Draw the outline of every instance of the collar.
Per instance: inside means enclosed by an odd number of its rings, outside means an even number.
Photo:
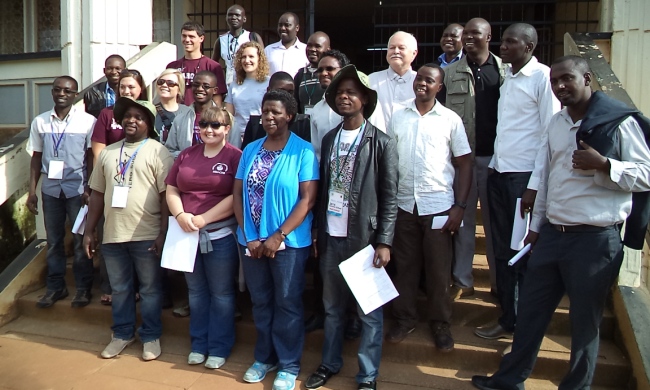
[[[405,83],[411,80],[413,71],[411,67],[409,67],[409,68],[403,76],[398,75],[390,66],[387,70],[387,74],[388,78],[392,81],[395,81],[399,83]]]
[[[532,56],[531,58],[526,65],[524,65],[517,74],[513,74],[512,71],[512,67],[510,64],[506,69],[506,74],[510,77],[516,77],[520,74],[527,77],[532,75],[535,68],[536,69],[537,68],[539,63],[535,56]]]
[[[417,115],[422,117],[431,115],[440,116],[441,116],[441,114],[439,110],[441,106],[441,104],[436,98],[436,102],[434,105],[432,109],[423,115],[420,114],[415,102],[415,99],[413,99],[407,104],[406,108],[411,110],[417,114]]]
[[[572,119],[568,113],[567,107],[563,107],[559,114],[563,119],[566,123],[570,125],[570,129],[569,130],[580,127],[581,123],[582,123],[582,119],[581,119],[574,123]]]
[[[296,37],[296,40],[293,45],[289,48],[285,48],[285,46],[283,45],[281,40],[276,43],[272,45],[273,48],[289,50],[291,48],[295,48],[300,49],[299,44],[301,43],[298,37]]]
[[[108,92],[113,92],[113,93],[115,92],[110,86],[108,82],[106,82],[105,87],[105,92],[110,93]]]
[[[442,66],[446,66],[450,64],[454,63],[460,60],[463,56],[463,51],[461,50],[458,54],[457,56],[456,56],[449,62],[446,61],[446,55],[444,52],[438,57],[438,61],[441,65]]]
[[[62,121],[57,115],[54,106],[50,112],[50,119],[52,120],[68,122],[72,116],[73,116],[76,111],[76,107],[73,105],[67,115]]]
[[[484,64],[478,64],[475,66],[480,67],[481,67],[488,64],[491,65],[495,65],[495,61],[494,56],[490,51],[488,58]],[[466,55],[468,65],[471,66],[477,63],[472,62]]]

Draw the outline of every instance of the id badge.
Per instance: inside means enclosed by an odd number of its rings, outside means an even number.
[[[304,108],[304,114],[309,115],[311,116],[313,111],[313,107],[315,106],[309,105],[305,105]]]
[[[51,160],[49,164],[48,173],[48,178],[51,179],[56,179],[60,180],[63,179],[64,161],[58,160]]]
[[[344,194],[340,192],[336,191],[329,191],[329,202],[327,210],[328,214],[336,216],[342,216],[343,210]]]
[[[130,188],[125,186],[115,186],[114,188],[111,207],[116,208],[125,208],[127,204],[128,193]]]

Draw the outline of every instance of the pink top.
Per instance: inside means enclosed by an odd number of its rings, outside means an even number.
[[[194,101],[191,85],[195,74],[201,71],[206,70],[210,71],[216,75],[218,90],[214,93],[221,95],[227,93],[227,86],[225,80],[223,69],[219,63],[207,57],[203,56],[201,58],[189,60],[183,57],[180,59],[172,62],[167,65],[167,68],[177,69],[184,75],[186,82],[186,87],[184,99],[184,104],[190,106]]]
[[[124,132],[121,126],[114,120],[113,106],[110,106],[101,110],[94,127],[91,139],[92,141],[104,144],[108,146],[125,138]]]
[[[203,155],[204,148],[203,144],[192,146],[182,151],[174,163],[165,181],[169,185],[176,187],[181,193],[181,199],[185,211],[197,215],[204,213],[233,193],[233,189],[235,178],[242,152],[227,142],[216,157],[208,158]]]

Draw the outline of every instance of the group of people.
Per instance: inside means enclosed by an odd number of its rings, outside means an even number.
[[[135,339],[136,302],[139,298],[144,361],[160,356],[161,312],[168,290],[160,261],[169,222],[200,235],[192,272],[185,273],[189,299],[191,350],[187,362],[217,369],[225,364],[235,342],[235,300],[240,264],[250,297],[257,334],[255,360],[242,379],[253,384],[277,369],[273,390],[294,390],[302,356],[305,328],[325,328],[321,363],[304,382],[307,389],[318,389],[341,370],[344,337],[359,337],[357,389],[376,389],[383,342],[400,343],[420,324],[416,307],[419,285],[427,295],[427,320],[437,350],[453,351],[452,301],[473,295],[472,265],[479,198],[486,232],[492,294],[498,297],[501,315],[497,322],[476,328],[477,337],[515,339],[494,376],[471,378],[479,389],[521,389],[531,371],[549,319],[565,292],[570,296],[573,339],[571,365],[560,389],[588,388],[593,377],[598,346],[598,329],[608,291],[618,273],[623,257],[620,226],[629,217],[637,217],[644,203],[630,193],[650,191],[650,152],[645,142],[650,124],[641,114],[589,88],[593,76],[582,57],[560,57],[548,68],[533,56],[538,34],[533,26],[519,22],[507,28],[501,38],[500,57],[490,52],[491,24],[480,18],[448,26],[441,37],[442,56],[414,70],[411,66],[418,53],[416,37],[400,30],[389,38],[386,57],[388,69],[367,75],[357,69],[342,52],[331,48],[328,34],[316,31],[304,45],[297,37],[299,16],[285,12],[278,21],[279,42],[264,47],[260,35],[245,30],[246,10],[235,4],[226,11],[229,30],[215,42],[213,59],[202,56],[203,27],[194,21],[183,24],[181,33],[186,55],[169,65],[155,81],[156,105],[150,103],[143,77],[116,54],[105,59],[106,80],[84,94],[86,113],[72,105],[80,87],[69,75],[56,78],[51,89],[55,108],[38,116],[32,123],[29,146],[32,155],[28,208],[37,214],[36,184],[42,178],[42,204],[47,234],[47,290],[37,306],[48,307],[67,296],[63,243],[65,219],[74,220],[82,204],[89,204],[84,235],[75,235],[73,272],[77,289],[71,304],[80,308],[90,303],[94,255],[101,238],[103,295],[113,307],[112,339],[100,356],[114,358]],[[370,244],[374,247],[374,267],[395,264],[390,274],[400,295],[391,303],[395,322],[384,335],[382,307],[366,314],[356,302],[339,269],[340,263]],[[514,215],[519,206],[522,218],[531,217],[527,242],[534,245],[532,255],[509,267]],[[303,313],[304,274],[309,259],[316,259],[315,279],[321,306],[307,322]],[[646,227],[628,224],[627,234]],[[636,219],[647,223],[647,213]]]

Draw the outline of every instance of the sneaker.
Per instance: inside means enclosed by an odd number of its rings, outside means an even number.
[[[88,290],[77,290],[71,302],[71,307],[76,308],[84,307],[88,305],[90,303],[92,295],[90,291]]]
[[[256,361],[255,361],[253,365],[246,371],[244,375],[243,380],[249,383],[256,383],[262,381],[265,377],[267,373],[273,371],[277,369],[277,364],[266,364]]]
[[[101,357],[107,359],[113,358],[120,354],[124,349],[134,341],[134,337],[128,340],[120,339],[113,337],[111,341],[101,353]]]
[[[285,371],[279,371],[274,381],[273,385],[272,390],[295,390],[295,383],[297,375],[295,375]]]
[[[185,306],[180,307],[173,310],[172,314],[176,317],[188,317],[190,314],[190,310],[189,305],[185,305]]]
[[[36,305],[41,308],[45,308],[50,307],[58,300],[63,299],[68,296],[68,291],[66,287],[62,290],[56,291],[52,291],[48,290],[39,300]]]
[[[160,356],[161,352],[160,342],[159,338],[151,341],[144,343],[143,348],[143,352],[142,356],[143,360],[148,361],[155,360]]]
[[[386,335],[385,340],[391,343],[398,343],[404,340],[407,336],[409,334],[413,332],[415,328],[413,327],[407,327],[399,324],[395,324]]]
[[[205,367],[211,369],[217,369],[221,367],[225,364],[226,360],[225,358],[216,356],[209,356],[205,364]]]
[[[454,341],[451,334],[448,323],[444,322],[436,322],[432,327],[433,335],[435,344],[437,349],[442,352],[449,352],[453,351],[454,347]]]
[[[200,353],[195,352],[191,352],[188,357],[188,364],[191,365],[197,365],[203,363],[205,360],[205,355]]]

